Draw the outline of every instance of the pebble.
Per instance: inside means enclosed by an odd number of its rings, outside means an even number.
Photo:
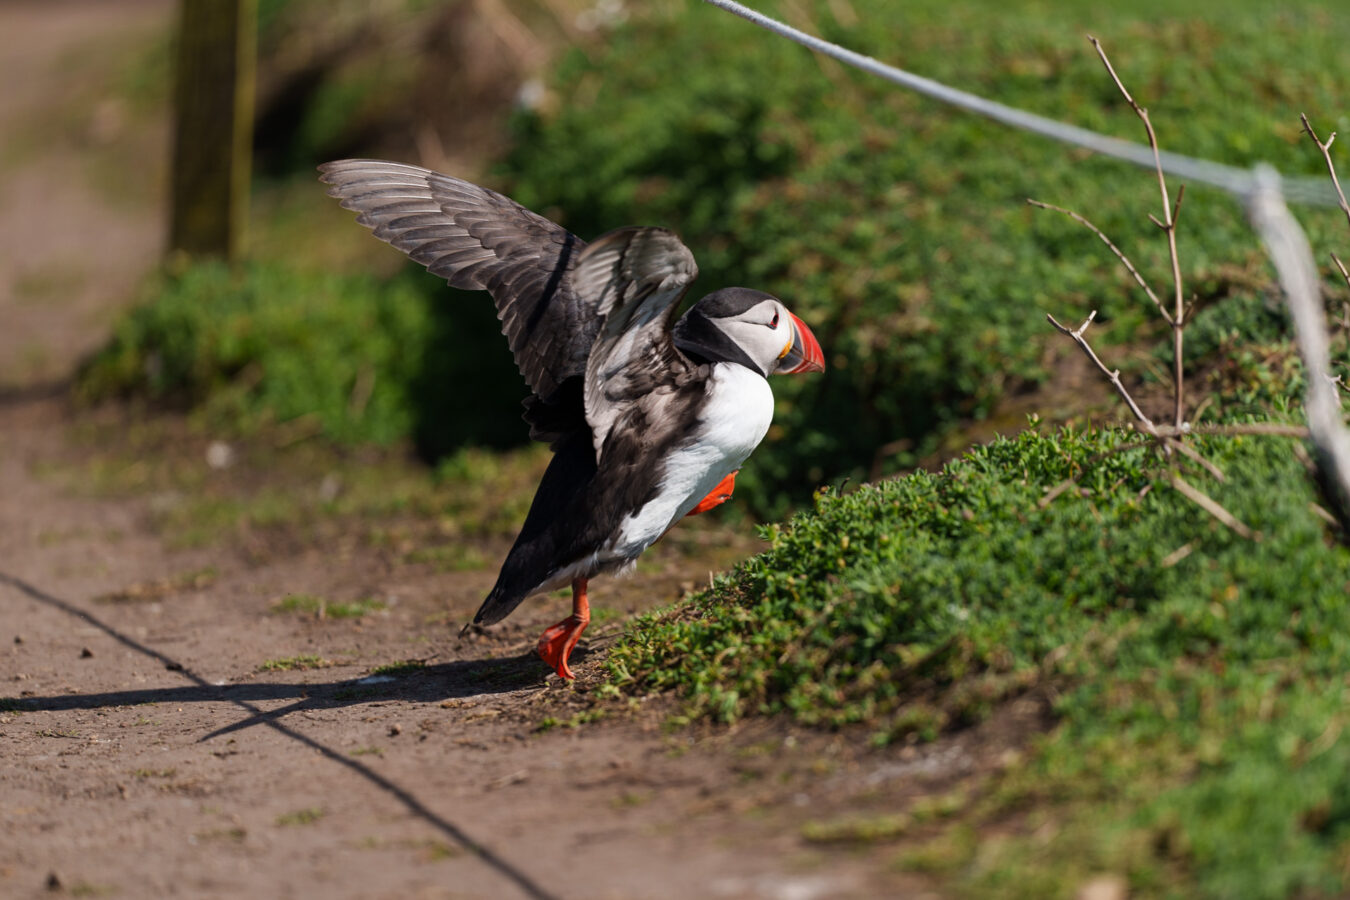
[[[1126,900],[1128,893],[1128,886],[1123,878],[1113,875],[1101,875],[1093,878],[1082,885],[1076,895],[1076,900]]]

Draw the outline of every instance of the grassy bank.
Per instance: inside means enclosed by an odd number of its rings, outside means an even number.
[[[686,700],[685,716],[721,719],[776,712],[813,725],[863,725],[876,742],[923,741],[980,722],[1003,701],[1033,691],[1049,692],[1058,724],[1022,761],[973,790],[928,848],[898,863],[931,870],[974,896],[1064,896],[1095,871],[1122,872],[1141,896],[1283,897],[1340,895],[1350,852],[1350,746],[1340,735],[1347,707],[1344,662],[1350,649],[1350,551],[1334,541],[1311,505],[1317,500],[1287,438],[1202,439],[1197,445],[1228,476],[1225,483],[1186,473],[1259,536],[1244,539],[1170,487],[1163,463],[1148,449],[1117,451],[1132,438],[1117,432],[1053,431],[997,441],[944,468],[840,495],[821,492],[813,510],[765,531],[771,547],[686,605],[642,620],[609,656],[613,685],[624,691],[673,690]],[[1011,820],[1019,826],[983,847],[982,827]],[[1075,475],[1079,486],[1041,507],[1050,488]]]

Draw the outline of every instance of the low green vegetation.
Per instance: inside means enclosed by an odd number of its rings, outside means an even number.
[[[426,661],[413,659],[389,663],[380,665],[371,670],[370,675],[375,676],[384,676],[399,677],[411,674],[425,669]]]
[[[132,415],[111,423],[86,423],[75,431],[79,444],[97,451],[77,460],[47,460],[34,465],[34,474],[84,496],[152,496],[149,522],[170,546],[181,549],[225,541],[239,545],[255,558],[304,546],[330,546],[336,538],[354,538],[405,563],[460,570],[487,565],[493,554],[482,545],[512,536],[522,520],[547,459],[547,449],[538,444],[504,453],[466,447],[444,457],[431,472],[404,447],[350,449],[315,440],[293,440],[284,429],[229,443],[230,465],[214,470],[208,460],[211,443],[194,425],[174,418]],[[150,599],[204,587],[212,573],[205,571],[130,586],[100,599],[118,602]]]
[[[913,822],[907,814],[884,814],[870,817],[851,817],[844,819],[823,822],[811,821],[803,825],[802,836],[811,843],[839,844],[868,843],[902,836],[913,828]]]
[[[347,619],[364,617],[388,608],[383,601],[373,598],[366,598],[348,602],[331,602],[322,597],[310,594],[299,593],[288,595],[272,604],[271,611],[278,614],[299,614],[321,619]]]
[[[250,265],[237,269],[205,262],[160,276],[145,289],[146,300],[117,324],[112,341],[89,362],[79,378],[78,395],[89,401],[127,395],[194,409],[212,431],[227,436],[251,433],[270,425],[297,441],[320,435],[338,443],[389,443],[414,437],[431,451],[447,448],[472,436],[478,444],[502,443],[520,438],[496,423],[524,393],[504,345],[497,349],[498,372],[487,361],[494,346],[472,341],[474,329],[459,322],[452,331],[443,297],[431,303],[427,282],[444,283],[410,269],[392,280],[299,271],[278,265]],[[480,367],[475,392],[448,390],[476,365]],[[487,399],[500,401],[485,418]],[[489,303],[484,314],[496,327]]]
[[[188,591],[205,589],[215,582],[219,573],[215,566],[208,566],[161,579],[145,582],[138,582],[121,589],[94,597],[94,603],[127,603],[150,602],[159,600]]]
[[[327,811],[319,807],[311,807],[279,815],[276,819],[277,826],[282,827],[302,826],[314,824],[327,815]]]
[[[322,668],[332,665],[330,661],[312,653],[290,657],[271,659],[265,661],[258,666],[258,672],[272,672],[302,670]]]
[[[813,510],[763,532],[771,546],[680,608],[640,618],[607,662],[614,687],[628,692],[673,691],[685,700],[685,717],[723,720],[776,712],[815,726],[864,726],[875,742],[924,741],[986,719],[1002,702],[1035,689],[1050,691],[1058,724],[1025,760],[994,780],[928,851],[924,864],[979,896],[1060,896],[1096,870],[1125,872],[1143,897],[1190,885],[1197,896],[1230,897],[1330,896],[1344,891],[1350,839],[1350,742],[1341,739],[1347,701],[1344,662],[1350,652],[1350,551],[1336,541],[1313,505],[1319,501],[1287,438],[1203,438],[1195,446],[1226,473],[1223,484],[1198,471],[1185,474],[1258,535],[1243,539],[1172,488],[1153,449],[1121,449],[1141,438],[1123,432],[1059,430],[994,441],[935,473],[922,472],[848,493],[819,492]],[[1006,841],[979,851],[957,831],[1033,808],[1054,824],[1050,842]],[[1048,491],[1072,476],[1078,485],[1041,508]],[[850,835],[848,824],[822,826],[816,840]]]

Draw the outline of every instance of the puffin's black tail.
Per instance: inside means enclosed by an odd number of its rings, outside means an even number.
[[[518,593],[514,596],[510,596],[501,586],[500,581],[487,596],[475,615],[472,624],[479,625],[489,625],[494,624],[509,615],[525,598],[528,594]]]
[[[608,529],[596,528],[601,524],[585,506],[597,471],[589,429],[580,429],[555,442],[555,453],[538,487],[524,524],[499,573],[496,583],[475,615],[473,624],[491,625],[506,617],[525,599],[538,591],[567,566],[595,552]]]

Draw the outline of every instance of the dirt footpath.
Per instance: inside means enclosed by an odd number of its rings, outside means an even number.
[[[992,764],[1040,721],[1035,707],[943,744],[881,753],[865,749],[864,735],[797,734],[777,723],[749,723],[734,729],[668,730],[670,705],[659,699],[575,728],[568,725],[597,681],[605,633],[623,625],[612,620],[579,655],[577,686],[563,686],[531,652],[536,633],[564,612],[565,601],[533,601],[500,627],[459,640],[456,633],[489,588],[495,569],[441,572],[430,566],[392,566],[374,549],[312,547],[260,561],[229,543],[175,551],[151,525],[157,495],[102,499],[63,486],[44,472],[95,452],[75,438],[63,400],[35,399],[0,404],[0,426],[7,437],[0,469],[0,786],[0,896],[251,897],[680,897],[781,898],[923,896],[920,883],[895,871],[893,843],[823,844],[806,840],[803,825],[885,813],[923,794],[944,792]],[[596,589],[597,604],[669,603],[707,570],[699,555],[662,547],[645,558],[636,577]],[[345,618],[276,612],[278,599],[300,592],[310,596],[381,598],[383,608]]]
[[[804,860],[792,810],[772,785],[743,790],[744,770],[722,754],[716,736],[705,746],[635,724],[537,730],[555,695],[564,690],[526,650],[547,609],[484,639],[456,642],[440,622],[448,607],[462,619],[481,598],[489,572],[374,585],[396,602],[384,614],[341,622],[269,613],[280,584],[325,590],[345,579],[369,578],[378,560],[349,559],[335,570],[320,553],[252,569],[208,551],[168,555],[138,532],[134,505],[80,501],[28,492],[22,507],[6,502],[0,594],[4,712],[0,714],[0,895],[43,896],[53,886],[81,895],[159,896],[496,897],[867,896],[873,879],[855,864]],[[7,489],[62,425],[28,420],[24,453],[8,455],[0,483]],[[166,573],[193,570],[205,562],[223,572],[207,587],[164,587]],[[425,664],[371,675],[380,664],[417,657]],[[299,659],[314,668],[266,670],[267,662]],[[581,667],[582,682],[595,679],[593,660]]]

